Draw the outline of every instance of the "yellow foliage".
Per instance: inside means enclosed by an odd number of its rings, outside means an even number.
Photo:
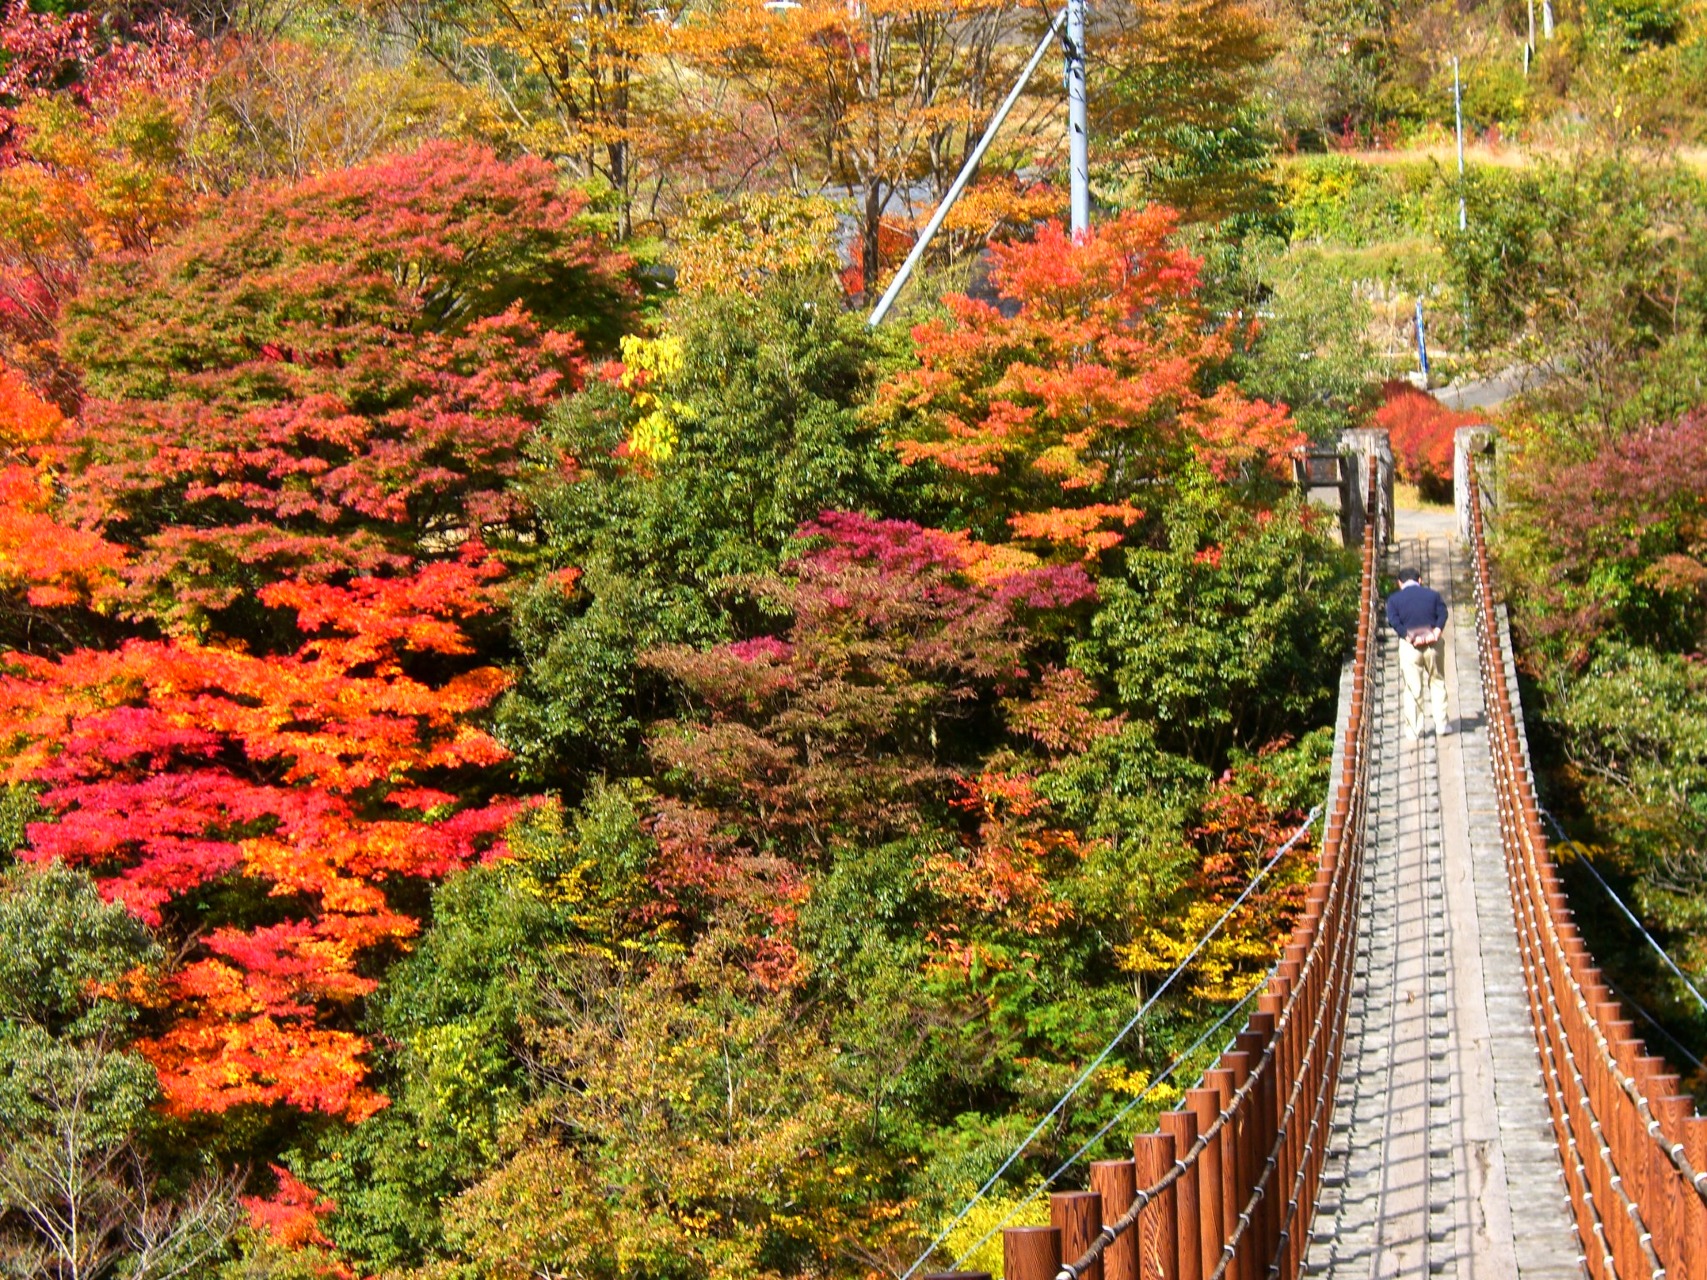
[[[687,295],[734,289],[754,296],[772,279],[837,267],[835,250],[836,213],[828,198],[783,193],[744,194],[732,202],[704,196],[689,201],[686,215],[677,222],[675,258],[678,288]]]
[[[993,1194],[976,1204],[965,1218],[949,1232],[940,1250],[946,1259],[961,1259],[964,1251],[970,1249],[988,1232],[991,1236],[961,1261],[960,1270],[986,1271],[999,1280],[1004,1274],[1001,1230],[995,1230],[999,1225],[1011,1227],[1049,1225],[1050,1215],[1048,1197],[1040,1195],[1015,1213],[1022,1197]]]
[[[646,388],[670,381],[680,376],[685,364],[685,350],[680,338],[667,335],[654,339],[625,334],[620,340],[624,369],[619,383],[630,392],[641,415],[632,429],[628,446],[631,456],[666,462],[673,455],[679,440],[679,425],[694,420],[694,411],[689,404],[676,400],[666,400]]]

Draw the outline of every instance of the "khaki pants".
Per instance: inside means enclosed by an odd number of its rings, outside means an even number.
[[[1437,733],[1446,733],[1449,724],[1447,698],[1444,680],[1443,640],[1419,650],[1401,637],[1399,644],[1400,668],[1404,691],[1401,699],[1404,730],[1407,737],[1416,738],[1421,735],[1425,699],[1429,701]]]

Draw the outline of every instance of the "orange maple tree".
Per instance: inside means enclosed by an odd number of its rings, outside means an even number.
[[[0,592],[22,592],[30,607],[49,607],[103,599],[112,591],[125,560],[124,551],[89,529],[66,525],[56,515],[53,477],[46,451],[66,426],[59,409],[36,394],[18,372],[0,365]]]
[[[1117,528],[1141,517],[1135,500],[1145,484],[1193,454],[1221,474],[1268,464],[1302,440],[1285,408],[1250,399],[1229,383],[1206,391],[1208,370],[1228,354],[1230,334],[1210,321],[1200,297],[1201,262],[1174,241],[1176,214],[1155,206],[1114,219],[1076,242],[1058,223],[1045,224],[1031,241],[994,247],[992,278],[1004,305],[960,295],[947,298],[948,315],[914,330],[919,367],[894,381],[879,403],[894,419],[897,448],[906,463],[934,462],[960,484],[972,504],[976,528],[990,538],[1006,529],[1018,539],[1097,553],[1122,540]]]

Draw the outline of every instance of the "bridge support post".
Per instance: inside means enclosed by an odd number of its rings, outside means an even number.
[[[1489,426],[1468,426],[1456,429],[1454,441],[1454,497],[1459,537],[1467,541],[1471,538],[1471,514],[1469,490],[1469,470],[1471,458],[1490,453],[1494,447],[1495,432]]]
[[[1339,450],[1352,458],[1341,515],[1345,546],[1354,547],[1362,545],[1369,496],[1367,489],[1368,459],[1372,455],[1377,459],[1380,500],[1377,506],[1378,518],[1383,521],[1379,541],[1383,546],[1392,540],[1394,461],[1388,432],[1382,429],[1360,428],[1341,433]]]

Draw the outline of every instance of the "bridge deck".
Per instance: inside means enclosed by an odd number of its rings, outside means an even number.
[[[1453,613],[1444,657],[1456,735],[1409,744],[1401,739],[1397,641],[1387,630],[1376,685],[1369,832],[1358,968],[1324,1185],[1305,1266],[1306,1274],[1366,1278],[1448,1276],[1463,1280],[1573,1280],[1583,1275],[1531,1032],[1500,843],[1475,636],[1471,581],[1465,546],[1451,535],[1451,518],[1400,512],[1393,567],[1415,567],[1447,597]]]

